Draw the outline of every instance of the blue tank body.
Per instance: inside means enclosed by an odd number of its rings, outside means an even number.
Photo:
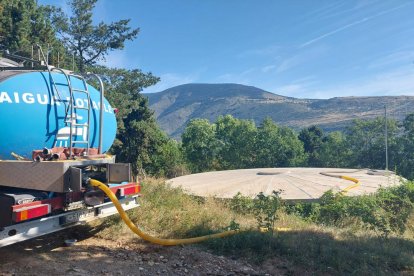
[[[0,72],[0,159],[11,159],[11,152],[30,158],[33,150],[37,149],[50,148],[57,146],[69,146],[69,129],[65,121],[65,109],[68,105],[69,90],[65,76],[60,73],[52,73],[58,89],[59,94],[53,88],[49,72],[26,72],[18,73],[5,77],[6,72]],[[99,139],[100,93],[100,92],[88,84],[88,89],[90,96],[90,132],[89,137],[90,147],[98,148]],[[111,146],[116,136],[116,119],[113,109],[105,98],[103,108],[104,112],[103,119],[103,139],[102,152],[106,152]],[[82,125],[87,122],[87,110],[79,108],[74,110],[72,121]],[[77,107],[87,107],[87,94],[79,92],[74,92]],[[85,140],[87,129],[81,126],[73,130],[74,140]],[[70,77],[72,88],[81,90],[85,89],[83,81],[74,77]],[[86,147],[79,143],[72,146],[79,147]]]

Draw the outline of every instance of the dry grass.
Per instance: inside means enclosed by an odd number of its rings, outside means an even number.
[[[340,228],[315,224],[304,220],[294,215],[289,215],[280,210],[277,226],[292,229],[286,232],[264,233],[256,232],[257,224],[253,215],[242,215],[234,213],[225,202],[212,198],[203,199],[190,196],[186,194],[180,189],[170,187],[161,180],[149,179],[142,184],[143,188],[141,202],[141,207],[129,212],[131,217],[142,229],[156,236],[172,238],[189,237],[220,231],[228,228],[232,221],[237,222],[242,230],[246,231],[232,237],[209,241],[200,245],[220,254],[225,254],[235,257],[242,257],[258,263],[280,256],[302,267],[309,267],[309,271],[332,274],[367,274],[384,275],[397,274],[401,272],[414,273],[414,216],[411,217],[407,231],[401,236],[394,234],[385,239],[373,231],[367,230],[357,223],[348,222]],[[99,235],[106,238],[111,238],[114,232],[126,239],[136,238],[117,217],[104,221],[107,226]]]
[[[242,228],[247,228],[254,227],[255,221],[253,217],[240,215],[233,212],[227,208],[225,202],[212,198],[198,198],[185,194],[181,188],[173,188],[161,179],[153,179],[149,178],[142,183],[142,196],[140,200],[141,207],[127,212],[130,218],[142,229],[149,233],[159,237],[170,238],[180,238],[222,231],[228,229],[232,221],[237,221]],[[121,221],[119,217],[112,217],[104,222],[109,226],[100,232],[99,236],[111,239],[113,231],[119,233],[125,238],[130,238],[135,236]]]

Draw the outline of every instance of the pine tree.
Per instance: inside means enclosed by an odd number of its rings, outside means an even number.
[[[75,54],[78,68],[82,73],[85,69],[85,66],[95,65],[99,60],[104,60],[109,51],[119,49],[123,49],[125,41],[131,40],[135,39],[139,32],[139,28],[133,29],[129,26],[130,19],[121,20],[108,24],[101,22],[97,25],[93,25],[92,18],[93,14],[93,10],[96,4],[97,0],[71,0],[69,3],[72,13],[69,17],[59,8],[49,6],[49,15],[51,19],[58,36],[68,50]]]

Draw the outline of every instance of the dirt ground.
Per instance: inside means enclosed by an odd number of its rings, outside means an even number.
[[[85,227],[76,227],[68,230],[52,234],[32,240],[0,248],[0,275],[130,275],[303,275],[303,270],[293,270],[287,261],[276,259],[267,261],[259,266],[249,263],[245,260],[236,259],[212,254],[201,247],[193,246],[186,246],[164,247],[150,244],[141,240],[120,241],[106,240],[89,233]],[[74,245],[69,247],[64,245],[64,239],[75,238],[79,241]]]

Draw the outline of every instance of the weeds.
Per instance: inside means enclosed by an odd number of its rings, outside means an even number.
[[[280,192],[273,191],[271,195],[267,196],[262,193],[262,192],[257,195],[253,203],[253,213],[256,219],[259,228],[264,228],[268,230],[273,234],[275,227],[275,223],[277,219],[277,210],[281,207],[281,203]]]
[[[143,184],[143,195],[141,199],[141,207],[128,212],[133,221],[147,232],[160,237],[192,237],[230,229],[241,229],[240,233],[234,236],[221,239],[211,240],[200,245],[208,248],[218,254],[225,254],[234,257],[243,257],[253,262],[259,263],[276,258],[281,258],[293,263],[292,267],[306,267],[307,272],[319,274],[396,274],[402,271],[412,272],[414,268],[414,229],[410,226],[404,237],[398,236],[414,219],[411,213],[414,196],[414,185],[411,181],[394,188],[381,189],[375,195],[352,198],[330,192],[326,193],[320,203],[300,204],[292,206],[283,206],[277,192],[269,196],[259,195],[255,200],[239,195],[226,202],[210,198],[203,200],[187,195],[180,189],[173,188],[161,181],[148,179]],[[114,238],[113,232],[117,232],[116,239],[120,236],[125,239],[134,237],[124,225],[116,217],[105,221],[107,227],[99,235],[109,238]],[[292,231],[273,233],[262,233],[256,230],[259,226],[273,229],[275,225],[287,227]]]
[[[375,194],[356,197],[347,197],[340,193],[335,194],[331,191],[326,192],[321,198],[320,202],[311,204],[303,203],[287,207],[287,212],[297,214],[306,219],[317,223],[341,227],[346,221],[361,222],[363,227],[368,228],[377,232],[386,237],[392,233],[402,234],[406,229],[408,219],[414,208],[414,184],[411,182],[407,182],[399,186],[388,188],[381,188]]]
[[[264,195],[261,191],[254,199],[244,196],[239,192],[230,200],[229,206],[231,210],[237,213],[244,215],[253,215],[256,220],[258,229],[265,229],[273,233],[275,226],[276,221],[278,217],[278,211],[282,205],[282,201],[280,197],[281,191],[273,191],[271,195]]]
[[[244,215],[250,214],[252,212],[253,206],[253,201],[250,197],[244,196],[239,192],[230,200],[229,205],[230,209],[237,213]]]

